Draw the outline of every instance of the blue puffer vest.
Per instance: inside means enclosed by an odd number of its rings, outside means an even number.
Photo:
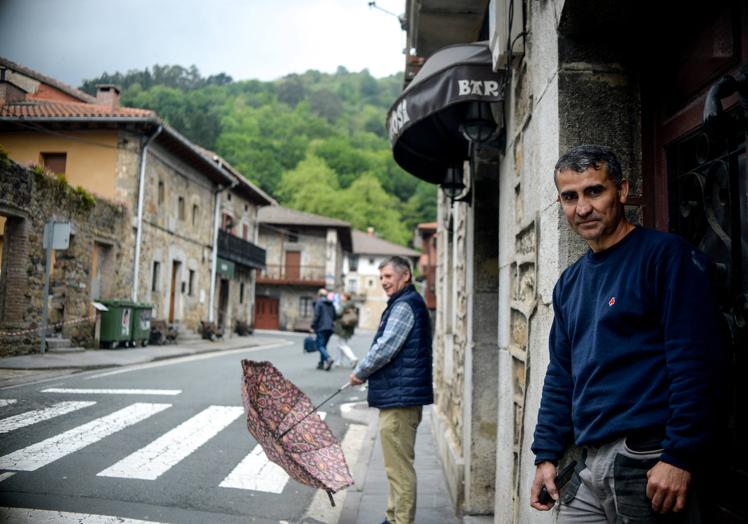
[[[389,363],[368,378],[368,402],[371,407],[385,408],[427,405],[433,403],[432,368],[432,342],[429,312],[422,297],[411,284],[389,299],[381,320],[375,340],[381,337],[394,304],[404,302],[410,305],[414,315],[414,325],[402,348]]]

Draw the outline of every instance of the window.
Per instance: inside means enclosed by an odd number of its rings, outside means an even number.
[[[67,153],[41,153],[41,159],[43,167],[47,170],[59,175],[64,175],[66,171],[66,163]]]
[[[349,271],[354,272],[358,270],[358,267],[359,259],[358,255],[350,255],[349,258]]]
[[[162,204],[164,202],[165,198],[165,186],[163,181],[159,179],[158,186],[158,204]]]
[[[193,296],[194,292],[195,271],[190,269],[189,271],[188,278],[188,294],[189,296]]]
[[[234,221],[232,216],[228,214],[224,213],[223,215],[223,219],[222,224],[223,224],[222,229],[227,232],[231,233],[233,229],[234,225]]]
[[[199,213],[199,207],[197,204],[193,204],[192,211],[192,225],[195,226],[197,225]]]
[[[244,211],[247,212],[248,212],[248,204],[245,204],[244,207]]]
[[[244,240],[248,240],[248,238],[249,228],[247,224],[243,224],[242,229],[242,237]]]
[[[299,314],[301,318],[311,318],[313,311],[313,303],[311,297],[300,297],[299,308]]]
[[[287,241],[291,243],[295,243],[299,242],[299,234],[297,230],[289,230],[287,234]]]
[[[178,217],[180,221],[184,221],[186,217],[185,210],[185,201],[183,197],[179,196],[178,199]]]
[[[245,283],[243,282],[240,283],[239,296],[239,303],[242,304],[244,303],[244,295]]]
[[[348,280],[348,290],[352,293],[357,293],[358,291],[358,279],[354,278],[352,278]]]
[[[374,265],[375,263],[375,259],[373,258],[369,258],[368,261],[370,265]]]
[[[151,291],[157,291],[158,289],[159,278],[160,268],[160,264],[158,261],[154,261],[153,264]]]
[[[368,282],[368,286],[369,288],[373,288],[374,286],[374,281],[373,279],[369,279]]]
[[[227,200],[230,201],[232,200],[232,196],[231,193],[228,193],[227,196]]]

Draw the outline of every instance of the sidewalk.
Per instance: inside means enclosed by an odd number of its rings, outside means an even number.
[[[388,488],[378,431],[378,416],[373,416],[361,455],[361,460],[353,474],[356,483],[354,487],[349,488],[340,517],[339,524],[378,524],[384,521],[387,502]],[[423,418],[417,433],[415,451],[415,465],[418,481],[416,524],[461,524],[463,520],[455,516],[455,509],[448,493],[443,471],[437,455],[433,437],[431,420],[432,406],[425,406],[423,413]]]
[[[268,343],[274,343],[279,341],[259,336],[254,335],[243,337],[233,337],[226,340],[213,342],[200,339],[194,339],[182,343],[163,345],[111,350],[102,349],[73,352],[49,352],[0,358],[0,379],[6,370],[86,370],[133,365],[154,361],[211,352],[253,347]]]

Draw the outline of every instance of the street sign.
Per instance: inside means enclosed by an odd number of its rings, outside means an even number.
[[[44,229],[43,246],[44,249],[64,250],[68,249],[71,227],[69,222],[57,222],[51,221],[46,224]]]

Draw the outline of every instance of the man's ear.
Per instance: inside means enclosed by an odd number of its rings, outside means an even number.
[[[626,203],[629,191],[629,182],[627,179],[623,179],[620,184],[617,190],[620,203],[624,204]]]

